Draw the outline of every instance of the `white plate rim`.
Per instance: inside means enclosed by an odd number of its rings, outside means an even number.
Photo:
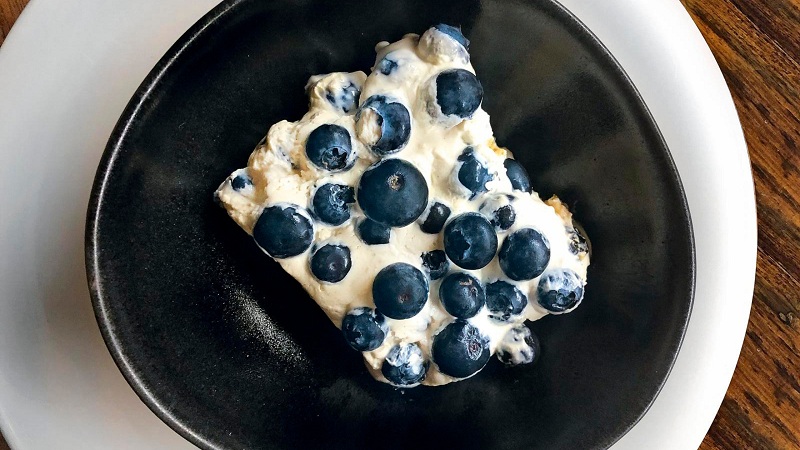
[[[659,397],[642,420],[611,449],[618,450],[641,448],[641,442],[649,442],[648,448],[681,449],[697,448],[721,403],[739,354],[749,313],[755,273],[756,233],[753,184],[743,135],[731,97],[718,66],[696,27],[678,2],[622,0],[595,3],[591,0],[561,0],[562,4],[582,20],[612,52],[636,85],[660,127],[680,171],[693,219],[697,245],[698,275],[695,305],[683,346],[672,372]],[[9,94],[11,88],[42,92],[44,86],[24,85],[22,76],[30,70],[25,51],[42,51],[42,34],[51,36],[59,30],[45,16],[54,12],[62,18],[70,18],[87,9],[87,4],[72,0],[34,0],[26,9],[0,49],[0,98],[20,99],[24,96]],[[177,26],[160,25],[163,35],[148,48],[156,60],[182,33],[180,23],[192,23],[214,4],[212,0],[188,9],[189,0],[169,0],[175,13],[182,17]],[[4,404],[6,386],[0,383],[0,427],[14,450],[31,450],[15,430],[24,427],[15,421],[13,409]],[[2,128],[2,119],[13,107],[0,108],[0,146],[28,142],[11,128]],[[3,222],[0,255],[12,254],[10,237],[5,232],[13,229],[10,223]],[[137,11],[118,0],[116,6],[126,14],[126,20],[142,20],[147,11]],[[120,88],[117,95],[129,98],[138,82]],[[720,231],[720,224],[729,225],[736,221],[732,229],[713,239],[709,234]],[[720,264],[722,274],[705,273],[712,263]],[[4,289],[0,298],[0,307],[4,307],[11,297]],[[1,169],[6,180],[12,176],[12,164]],[[723,249],[717,248],[720,242],[732,243],[735,235],[737,245]],[[628,37],[636,34],[646,38],[647,46]],[[102,147],[84,159],[98,161]],[[91,58],[85,49],[72,48],[73,52]],[[674,414],[679,397],[683,414]],[[0,340],[0,360],[7,349]],[[128,40],[136,37],[136,32],[123,35]],[[703,152],[691,152],[697,147],[702,142]],[[118,51],[127,43],[120,38]],[[108,16],[92,16],[96,22]],[[146,74],[152,65],[141,69]],[[109,50],[103,47],[98,56]],[[23,112],[36,112],[22,107]]]

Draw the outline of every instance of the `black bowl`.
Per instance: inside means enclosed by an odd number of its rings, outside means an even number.
[[[164,56],[133,97],[112,135],[98,171],[89,208],[86,246],[89,281],[99,325],[115,361],[143,401],[175,430],[203,449],[431,448],[488,449],[605,449],[622,436],[644,414],[664,383],[679,348],[691,309],[694,281],[694,256],[690,219],[678,174],[656,125],[630,81],[601,43],[574,17],[555,2],[387,0],[358,1],[225,1],[189,30]],[[542,341],[543,357],[537,366],[506,369],[496,360],[475,378],[443,387],[399,391],[371,379],[362,362],[305,292],[255,245],[212,200],[212,191],[232,170],[244,166],[250,152],[274,121],[298,119],[307,107],[302,87],[310,74],[370,69],[374,44],[441,22],[462,25],[472,44],[473,62],[486,91],[484,107],[491,115],[499,143],[512,149],[531,174],[535,189],[545,197],[557,192],[571,207],[593,241],[594,251],[585,301],[572,315],[546,318],[531,325]]]

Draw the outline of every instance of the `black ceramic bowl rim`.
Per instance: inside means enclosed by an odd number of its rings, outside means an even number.
[[[142,106],[150,94],[154,92],[175,61],[191,52],[195,41],[209,31],[209,27],[249,0],[226,0],[209,11],[176,41],[154,67],[136,91],[124,110],[110,137],[99,164],[93,184],[88,209],[85,236],[85,256],[88,282],[94,311],[102,336],[119,370],[138,396],[159,418],[180,435],[198,447],[210,450],[223,450],[192,430],[191,424],[183,422],[170,413],[138,378],[122,344],[118,339],[109,316],[108,300],[103,294],[98,256],[99,245],[97,234],[104,190],[113,164],[119,151],[124,145],[130,126],[140,114]],[[676,166],[665,141],[650,111],[630,78],[604,44],[573,14],[556,0],[550,0],[560,13],[576,25],[576,30],[614,64],[609,68],[626,83],[631,95],[641,104],[645,121],[653,127],[665,151],[669,171],[677,182],[681,205],[688,225],[691,265],[688,272],[691,289],[685,314],[681,326],[680,338],[668,369],[655,394],[640,415],[634,421],[609,443],[610,448],[633,428],[650,409],[666,383],[682,345],[694,302],[696,279],[696,253],[692,223],[684,189]]]

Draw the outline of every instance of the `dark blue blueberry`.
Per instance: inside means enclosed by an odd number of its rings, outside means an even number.
[[[468,71],[463,69],[449,69],[441,72],[437,75],[436,82],[436,101],[440,108],[442,113],[446,116],[452,115],[461,118],[471,118],[473,114],[480,106],[483,94],[483,88],[475,75]]]
[[[359,222],[357,230],[359,236],[362,241],[369,245],[389,244],[391,233],[391,228],[387,226],[378,223],[370,219],[366,218]]]
[[[386,159],[374,164],[362,174],[357,191],[357,200],[363,211],[367,217],[379,223],[393,227],[400,227],[410,224],[420,216],[427,206],[428,194],[428,187],[423,174],[409,162],[399,159]]]
[[[424,359],[421,349],[416,343],[410,344],[400,344],[394,347],[388,352],[381,369],[382,374],[391,384],[401,387],[406,387],[416,385],[424,379],[428,368],[428,364]]]
[[[434,28],[443,33],[449,36],[464,47],[468,51],[470,42],[462,33],[460,27],[456,27],[449,25],[443,24],[439,24],[434,26]]]
[[[394,263],[382,269],[374,279],[372,289],[373,300],[378,310],[386,316],[393,319],[407,319],[413,317],[422,310],[428,299],[428,280],[420,270],[406,263]]]
[[[430,206],[420,226],[421,230],[425,233],[430,234],[438,234],[442,229],[447,219],[449,218],[451,211],[449,207],[439,202],[433,202]]]
[[[567,229],[568,236],[570,240],[569,245],[570,252],[576,255],[583,253],[589,253],[589,248],[588,243],[584,235],[579,228],[580,227],[575,226]]]
[[[377,120],[381,131],[379,139],[375,142],[369,143],[372,151],[379,156],[383,156],[398,152],[408,143],[411,131],[411,117],[409,111],[403,104],[381,95],[374,95],[367,99],[360,107],[356,115],[357,128],[361,120],[366,120],[365,110],[371,110],[376,114],[370,116]]]
[[[508,365],[532,364],[538,360],[541,354],[541,346],[538,337],[526,326],[524,324],[514,327],[506,333],[497,349],[497,356],[499,360]]]
[[[507,230],[515,223],[516,217],[516,213],[514,208],[510,203],[517,199],[510,195],[497,195],[491,197],[482,203],[479,209],[480,213],[487,217],[498,232],[502,232]]]
[[[550,259],[550,244],[546,237],[536,230],[529,228],[525,228],[516,231],[508,236],[501,246],[498,256],[500,266],[504,273],[510,278],[517,281],[528,280],[538,277],[545,269]]]
[[[273,258],[285,258],[298,255],[306,251],[310,246],[314,238],[314,230],[312,222],[303,209],[296,205],[287,204],[283,205],[277,205],[265,208],[254,226],[252,234],[257,244]]]
[[[490,222],[499,230],[508,230],[514,223],[516,218],[516,214],[513,206],[509,204],[510,205],[505,205],[494,211],[492,218]]]
[[[390,75],[398,66],[398,61],[391,59],[389,55],[387,55],[379,62],[377,66],[377,70],[384,75]]]
[[[467,147],[461,155],[456,159],[461,163],[458,172],[458,181],[471,192],[470,199],[474,199],[478,194],[487,191],[486,184],[492,180],[492,176],[489,172],[488,168],[477,158],[472,147]]]
[[[458,266],[469,270],[477,270],[487,265],[493,258],[497,250],[498,240],[493,228],[489,221],[479,214],[475,213],[466,213],[456,217],[444,228],[444,245],[447,256]]]
[[[506,173],[511,183],[513,189],[527,192],[531,192],[531,183],[525,168],[516,160],[509,158],[504,161],[504,166],[506,170]]]
[[[514,208],[510,203],[517,199],[512,195],[495,195],[482,203],[479,210],[483,215],[487,217],[497,231],[500,232],[508,230],[514,223],[517,219],[517,214]]]
[[[329,283],[337,283],[346,277],[352,265],[350,251],[348,247],[344,245],[326,244],[315,251],[311,257],[310,264],[311,272],[318,280]]]
[[[569,269],[555,269],[547,272],[540,278],[537,290],[538,301],[539,305],[553,313],[562,313],[567,312],[577,306],[582,299],[584,293],[583,282],[577,273]]]
[[[358,351],[371,351],[381,346],[384,341],[389,328],[383,315],[373,309],[366,307],[358,307],[347,313],[343,319],[341,328],[345,338],[349,345]]]
[[[325,124],[318,127],[311,132],[307,140],[305,149],[307,156],[312,163],[318,167],[330,171],[340,171],[349,168],[354,161],[350,134],[346,129],[340,126],[331,124]]]
[[[354,188],[344,185],[328,183],[318,188],[315,192],[312,199],[312,211],[316,217],[326,224],[337,226],[347,221],[350,217],[350,204],[355,202],[355,193]]]
[[[484,288],[476,278],[466,273],[460,272],[449,274],[442,282],[439,289],[440,301],[448,313],[458,318],[467,319],[476,315],[485,304],[485,293]]]
[[[346,114],[354,111],[358,104],[361,92],[359,88],[352,82],[338,91],[327,90],[326,94],[326,98],[334,107],[339,109]]]
[[[448,325],[435,336],[432,347],[432,357],[441,372],[455,378],[466,378],[476,373],[484,367],[490,358],[489,338],[481,333],[479,329],[462,319],[457,319]]]
[[[253,184],[251,180],[248,176],[240,174],[233,178],[231,182],[232,188],[236,191],[240,191],[248,186],[252,186]]]
[[[422,265],[428,272],[431,279],[436,280],[442,278],[446,274],[449,269],[449,261],[447,260],[445,252],[441,250],[435,250],[421,254]]]
[[[507,322],[511,321],[523,311],[528,302],[527,297],[515,286],[507,282],[499,280],[487,285],[486,290],[486,304],[492,319],[502,322]]]

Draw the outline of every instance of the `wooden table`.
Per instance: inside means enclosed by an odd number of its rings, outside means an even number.
[[[800,0],[681,0],[707,40],[724,74],[739,112],[750,152],[758,205],[758,261],[753,306],[742,353],[731,384],[720,410],[702,445],[700,450],[800,450]],[[28,0],[0,0],[0,44],[24,6]],[[8,449],[0,437],[0,450]]]

